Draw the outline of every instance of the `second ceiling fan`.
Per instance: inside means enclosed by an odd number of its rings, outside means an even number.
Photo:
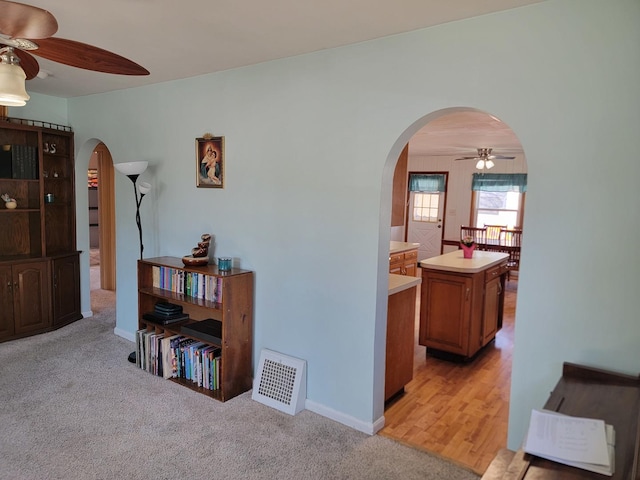
[[[492,154],[492,148],[478,148],[477,151],[479,153],[475,156],[466,156],[454,159],[457,160],[477,160],[476,168],[480,170],[493,168],[494,164],[493,160],[498,159],[506,159],[511,160],[515,158],[514,156],[508,156]]]

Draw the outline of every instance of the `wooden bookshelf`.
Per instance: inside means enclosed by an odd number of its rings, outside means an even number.
[[[211,318],[222,322],[220,384],[217,390],[205,389],[190,381],[178,378],[171,378],[171,380],[223,402],[251,389],[253,380],[252,371],[253,329],[253,303],[254,275],[252,271],[233,269],[228,272],[220,272],[215,265],[185,267],[179,257],[159,257],[138,261],[138,305],[139,329],[163,334],[167,336],[180,334],[188,338],[200,339],[181,333],[181,325]],[[180,287],[166,285],[158,286],[158,272],[160,268],[188,274],[197,274],[208,277],[220,282],[223,297],[218,301],[191,296],[180,292]],[[167,302],[181,306],[184,313],[190,315],[188,320],[177,324],[161,325],[143,319],[143,315],[154,311],[157,302]],[[154,268],[156,273],[154,283]]]
[[[0,193],[15,199],[18,207],[9,210],[4,201],[0,201],[0,342],[52,330],[82,318],[80,300],[79,253],[76,249],[74,170],[74,148],[73,133],[69,127],[42,122],[2,117],[0,121]],[[47,194],[52,194],[52,200],[44,199]]]

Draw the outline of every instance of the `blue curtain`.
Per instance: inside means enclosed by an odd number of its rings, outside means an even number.
[[[500,174],[474,173],[472,181],[472,191],[506,192],[511,191],[522,193],[526,192],[527,186],[527,174]]]
[[[446,179],[444,174],[409,174],[409,191],[426,192],[445,192]]]

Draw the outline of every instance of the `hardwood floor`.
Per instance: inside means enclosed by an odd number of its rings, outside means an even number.
[[[416,317],[416,344],[414,358],[414,378],[405,388],[405,393],[395,401],[389,404],[385,412],[385,425],[380,434],[436,454],[469,468],[481,476],[500,448],[506,448],[515,311],[518,281],[513,277],[506,284],[503,327],[498,333],[494,342],[490,343],[475,359],[467,363],[456,363],[426,356],[426,348],[417,344],[419,319]]]

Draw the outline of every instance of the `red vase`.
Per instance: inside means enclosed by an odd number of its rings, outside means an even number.
[[[463,251],[463,258],[468,259],[472,258],[473,257],[473,253],[476,247],[475,244],[468,246],[461,244],[461,247]]]

